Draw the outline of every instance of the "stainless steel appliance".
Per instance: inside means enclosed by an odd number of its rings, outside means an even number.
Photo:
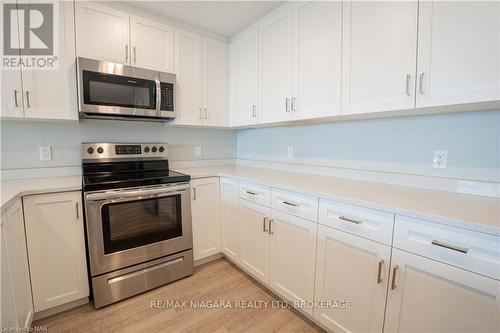
[[[98,308],[189,275],[193,272],[192,235],[190,201],[190,177],[168,170],[168,151],[166,143],[83,143],[82,148],[82,167],[89,263],[91,276],[94,304]]]
[[[151,121],[165,121],[175,117],[175,74],[161,72],[114,63],[79,57],[77,62],[78,70],[78,101],[80,118],[113,118],[125,120],[141,119]]]

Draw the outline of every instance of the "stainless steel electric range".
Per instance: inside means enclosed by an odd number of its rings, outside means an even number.
[[[94,305],[98,308],[192,274],[193,270],[192,235],[189,176],[174,172],[169,170],[167,143],[82,143],[82,167],[88,250]]]

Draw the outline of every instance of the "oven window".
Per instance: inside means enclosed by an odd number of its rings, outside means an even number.
[[[105,254],[108,254],[141,246],[182,236],[181,198],[180,195],[176,195],[163,198],[158,198],[134,201],[107,204],[102,207],[103,234]]]
[[[156,109],[156,85],[155,81],[117,75],[98,73],[97,72],[83,71],[83,95],[85,104],[94,105],[125,107],[144,109]]]

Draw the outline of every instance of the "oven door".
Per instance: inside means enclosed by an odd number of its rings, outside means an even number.
[[[91,272],[92,276],[98,275],[172,254],[192,248],[192,238],[189,183],[162,186],[157,186],[139,189],[116,190],[97,192],[90,192],[85,194],[87,232]]]

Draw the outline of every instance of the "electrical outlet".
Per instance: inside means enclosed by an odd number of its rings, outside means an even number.
[[[201,157],[202,155],[202,147],[200,146],[196,146],[194,152],[195,156],[197,157]]]
[[[52,146],[39,146],[39,150],[40,160],[52,160],[51,147]]]
[[[447,159],[448,151],[446,150],[436,150],[434,151],[433,168],[447,168]]]
[[[287,156],[290,158],[294,157],[294,147],[292,146],[288,146],[287,152]]]

